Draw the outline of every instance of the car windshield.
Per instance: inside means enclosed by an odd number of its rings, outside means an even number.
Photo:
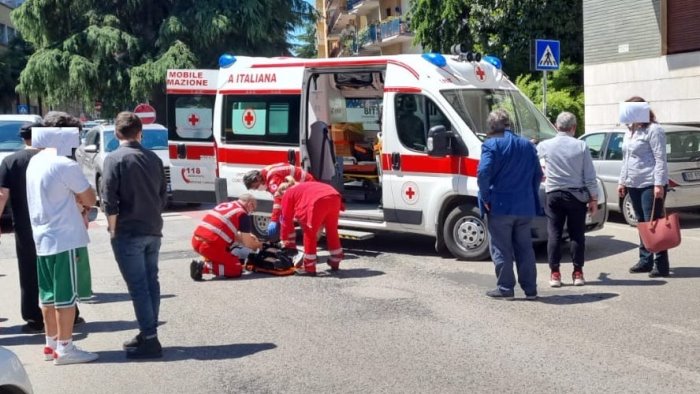
[[[15,151],[22,149],[25,147],[23,140],[19,135],[20,127],[24,124],[30,122],[18,121],[0,121],[0,151],[6,152]]]
[[[168,150],[168,134],[167,130],[155,130],[143,129],[141,145],[150,150]],[[104,135],[105,147],[105,152],[113,152],[119,145],[119,141],[115,136],[113,131],[105,131]]]
[[[700,161],[700,131],[690,130],[682,130],[684,131],[672,132],[667,132],[666,134],[667,162],[677,162]]]
[[[488,127],[486,121],[490,112],[501,108],[507,110],[513,123],[511,128],[513,132],[531,140],[539,141],[551,138],[556,135],[556,129],[534,105],[520,92],[516,90],[458,89],[441,91],[443,95],[474,133],[481,139],[485,139]]]

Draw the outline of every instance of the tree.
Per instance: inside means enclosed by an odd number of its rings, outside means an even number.
[[[302,0],[144,0],[111,1],[97,0],[28,0],[12,12],[12,19],[20,33],[35,49],[20,77],[19,92],[43,96],[47,103],[55,105],[65,101],[77,100],[88,106],[97,99],[103,101],[103,114],[109,116],[122,109],[128,108],[136,101],[151,99],[161,102],[166,68],[215,68],[220,54],[227,52],[243,55],[276,56],[289,54],[288,34],[313,15],[314,9]]]
[[[14,99],[16,96],[15,88],[21,72],[25,66],[31,53],[31,47],[19,37],[15,37],[10,42],[6,51],[0,54],[0,100],[4,100],[0,104],[0,108],[12,108],[14,104]]]
[[[313,18],[305,23],[302,32],[294,37],[298,43],[294,45],[293,50],[296,56],[303,58],[313,58],[317,57],[317,43],[316,36],[317,32],[316,23],[316,18]]]
[[[557,39],[561,41],[561,53],[564,61],[575,64],[583,64],[583,27],[582,0],[412,0],[411,25],[415,35],[415,40],[427,50],[448,53],[452,44],[463,43],[477,52],[494,55],[502,59],[506,73],[514,77],[529,71],[531,42],[536,38]]]
[[[584,100],[583,89],[581,85],[576,82],[581,72],[581,65],[561,63],[561,69],[548,74],[547,83],[547,117],[553,124],[559,112],[566,111],[573,113],[577,118],[579,126],[576,133],[580,135],[584,133]],[[515,82],[519,89],[530,98],[537,107],[542,108],[543,95],[542,92],[542,78],[534,79],[532,74],[527,73],[518,77]]]

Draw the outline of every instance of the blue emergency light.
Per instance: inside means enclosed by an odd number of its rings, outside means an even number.
[[[424,53],[423,55],[422,53],[422,58],[435,65],[436,66],[441,68],[446,66],[447,62],[445,57],[441,54],[437,53]]]
[[[236,57],[230,54],[224,54],[220,56],[219,60],[219,64],[220,68],[227,68],[234,64],[236,61]]]
[[[496,68],[498,69],[502,69],[502,63],[500,59],[496,57],[488,55],[482,57],[482,60],[492,65]]]

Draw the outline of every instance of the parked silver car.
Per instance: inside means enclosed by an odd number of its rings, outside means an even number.
[[[3,347],[0,347],[0,393],[25,394],[32,394],[33,390],[28,376],[21,362],[15,354],[9,350]]]
[[[102,124],[91,129],[86,133],[84,141],[76,151],[76,159],[90,183],[95,189],[99,198],[101,195],[100,182],[103,171],[103,165],[105,157],[119,146],[119,141],[115,135],[115,125]],[[159,124],[148,124],[143,126],[143,137],[141,142],[144,147],[155,152],[163,162],[168,188],[170,194],[170,164],[168,146],[168,132],[165,127]]]
[[[677,210],[695,210],[700,208],[700,128],[674,125],[661,125],[666,133],[666,148],[669,173],[669,190],[666,202],[666,208]],[[598,177],[602,180],[608,196],[608,208],[613,211],[622,212],[627,223],[635,227],[637,222],[629,197],[615,198],[617,191],[623,156],[622,145],[625,129],[610,129],[589,132],[579,138],[586,142],[590,150]]]

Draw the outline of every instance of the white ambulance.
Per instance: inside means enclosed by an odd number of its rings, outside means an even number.
[[[167,100],[167,118],[171,184],[173,201],[194,203],[211,202],[215,201],[214,188],[217,167],[213,131],[213,116],[219,70],[175,70],[167,70],[166,82]]]
[[[489,255],[487,227],[478,210],[476,175],[482,141],[485,137],[487,115],[496,108],[506,108],[512,116],[514,132],[533,140],[549,139],[557,133],[550,123],[501,71],[499,59],[467,53],[452,55],[431,54],[315,59],[238,57],[226,55],[221,57],[214,110],[213,131],[217,167],[216,194],[219,199],[234,198],[246,191],[241,178],[249,170],[280,162],[302,166],[320,179],[334,184],[344,194],[347,210],[341,214],[340,227],[358,232],[389,231],[423,234],[435,237],[437,251],[449,250],[456,257],[469,260],[483,259]],[[259,209],[254,228],[262,235],[265,231],[271,204],[270,194],[258,192]],[[587,230],[601,229],[607,217],[604,190],[599,186],[599,213],[587,219]],[[546,241],[546,220],[542,217],[533,223],[532,241]]]

